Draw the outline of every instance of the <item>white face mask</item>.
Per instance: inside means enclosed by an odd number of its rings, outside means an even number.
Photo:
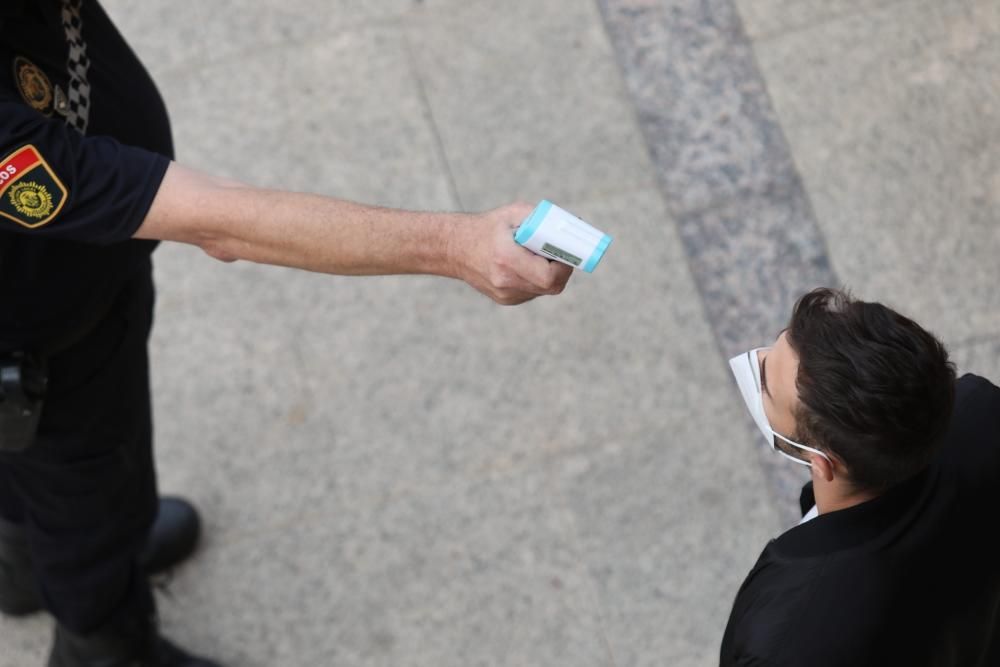
[[[751,415],[771,448],[787,458],[799,464],[812,467],[810,462],[787,452],[777,445],[776,438],[795,448],[820,455],[829,460],[825,454],[818,450],[793,441],[775,432],[772,428],[766,415],[763,404],[763,392],[761,383],[759,355],[760,351],[767,351],[771,348],[758,348],[732,358],[729,362],[744,401]]]

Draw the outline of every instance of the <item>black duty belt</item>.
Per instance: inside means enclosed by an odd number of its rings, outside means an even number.
[[[42,411],[48,379],[48,358],[73,346],[91,332],[110,311],[114,301],[113,297],[98,308],[90,310],[84,321],[53,336],[43,337],[30,349],[16,349],[12,351],[0,343],[0,452],[18,452],[27,449],[34,441]]]

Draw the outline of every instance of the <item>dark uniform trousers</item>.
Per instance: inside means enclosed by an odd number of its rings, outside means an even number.
[[[83,634],[97,629],[145,585],[136,560],[157,511],[157,492],[153,461],[147,342],[152,323],[154,299],[151,265],[148,259],[125,283],[106,316],[77,342],[49,358],[49,385],[35,444],[21,452],[0,452],[0,515],[24,526],[33,560],[35,578],[48,608],[66,628]]]

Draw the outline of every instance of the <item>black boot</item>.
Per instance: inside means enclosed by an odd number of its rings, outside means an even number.
[[[83,635],[71,632],[60,625],[56,626],[54,640],[47,667],[221,667],[216,663],[190,654],[159,635],[155,606],[147,583],[143,581],[109,622],[97,631]]]
[[[200,535],[200,519],[194,507],[188,501],[174,497],[162,497],[159,503],[158,514],[139,558],[140,565],[151,575],[160,573],[180,563],[193,553]],[[21,616],[41,611],[43,604],[32,574],[31,560],[23,529],[16,525],[0,520],[0,612],[8,615]]]
[[[186,560],[194,552],[200,536],[201,524],[199,516],[193,505],[182,498],[165,496],[159,499],[158,513],[145,545],[139,556],[139,563],[149,575],[159,574]]]

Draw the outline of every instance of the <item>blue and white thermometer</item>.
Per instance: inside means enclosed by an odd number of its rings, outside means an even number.
[[[601,260],[613,238],[570,213],[544,199],[517,229],[514,238],[517,243],[539,255],[591,273]]]

